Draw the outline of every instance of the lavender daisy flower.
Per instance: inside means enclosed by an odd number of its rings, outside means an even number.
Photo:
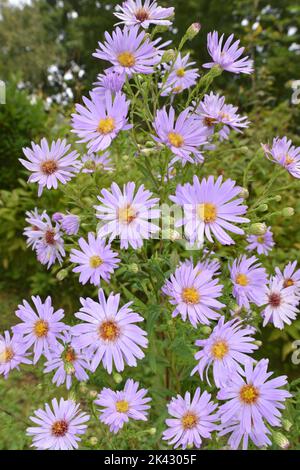
[[[58,386],[66,383],[66,388],[70,390],[72,383],[72,378],[74,377],[79,381],[87,381],[89,377],[85,370],[90,370],[89,360],[84,352],[73,347],[72,341],[65,341],[63,345],[58,343],[53,350],[51,350],[47,361],[45,364],[44,373],[48,373],[56,370],[52,382]]]
[[[235,181],[228,179],[222,182],[222,175],[215,182],[213,176],[203,178],[201,183],[196,175],[193,179],[193,184],[177,185],[175,196],[170,196],[171,200],[184,208],[184,218],[176,222],[176,226],[185,226],[185,236],[193,243],[195,242],[202,243],[205,235],[210,242],[213,242],[213,235],[222,245],[229,245],[235,243],[225,230],[238,234],[245,234],[242,229],[232,224],[232,222],[241,223],[248,223],[248,219],[240,216],[246,213],[247,206],[243,205],[244,199],[235,197],[240,193],[240,188],[235,185]]]
[[[261,264],[255,256],[248,258],[244,255],[243,255],[233,261],[232,266],[229,266],[231,280],[233,284],[233,294],[236,299],[239,306],[243,306],[249,308],[251,302],[259,306],[263,306],[266,288],[268,281],[267,274],[265,268],[261,267]]]
[[[249,59],[248,56],[240,58],[244,51],[245,47],[239,47],[239,39],[232,44],[234,36],[233,34],[230,35],[223,46],[224,34],[219,38],[218,31],[211,32],[213,33],[208,33],[207,40],[207,49],[213,61],[202,65],[206,68],[211,68],[216,65],[220,66],[223,70],[238,74],[242,73],[249,74],[253,73],[253,60]]]
[[[153,136],[154,140],[169,147],[176,158],[172,162],[179,160],[184,164],[188,161],[193,163],[203,161],[203,158],[199,150],[199,146],[205,144],[207,140],[207,128],[202,125],[199,119],[195,114],[191,114],[190,107],[180,113],[176,121],[175,120],[175,110],[171,106],[168,113],[165,107],[157,112],[153,126],[158,137]]]
[[[32,149],[27,147],[22,149],[28,160],[19,159],[25,168],[32,172],[32,175],[29,177],[28,182],[38,183],[38,196],[41,196],[44,187],[57,189],[58,185],[58,181],[65,185],[78,171],[79,166],[78,158],[79,154],[75,151],[69,152],[71,146],[66,144],[66,140],[59,139],[52,142],[51,147],[45,138],[43,138],[40,145],[37,145],[32,142]]]
[[[223,428],[219,434],[220,437],[225,435],[231,432],[228,442],[232,450],[237,450],[242,440],[242,446],[243,450],[247,450],[249,441],[250,439],[254,444],[254,445],[260,448],[263,447],[268,446],[272,444],[268,436],[271,432],[264,424],[262,421],[256,428],[253,425],[250,432],[246,432],[240,425],[239,421],[234,421]]]
[[[72,132],[76,133],[80,138],[79,143],[87,143],[88,154],[94,153],[109,147],[113,139],[115,139],[120,131],[129,129],[133,126],[127,124],[127,118],[129,103],[123,93],[119,92],[113,97],[111,93],[107,91],[104,98],[92,92],[90,94],[91,99],[83,97],[84,106],[76,103],[76,108],[77,114],[72,114]]]
[[[285,267],[282,273],[278,267],[275,268],[276,276],[279,280],[283,280],[283,286],[284,288],[293,286],[296,292],[298,293],[300,289],[300,269],[296,269],[297,267],[297,261],[293,261],[295,262],[289,262]]]
[[[154,72],[154,66],[160,62],[162,54],[158,52],[156,46],[160,39],[152,41],[147,37],[144,31],[140,32],[138,26],[130,28],[126,26],[121,30],[118,26],[111,36],[108,32],[104,32],[106,41],[103,43],[99,42],[99,47],[93,55],[95,57],[112,63],[114,65],[107,71],[112,71],[130,76],[135,73],[146,74],[150,74]]]
[[[19,370],[19,366],[21,363],[26,364],[30,364],[33,362],[27,358],[28,354],[26,354],[26,348],[20,339],[15,335],[11,338],[9,331],[5,331],[4,336],[0,335],[0,375],[3,375],[6,380],[10,372],[10,371],[16,368]]]
[[[37,244],[43,237],[43,233],[36,223],[41,223],[47,222],[48,218],[45,210],[41,214],[36,207],[33,211],[27,211],[26,214],[27,217],[25,219],[29,226],[25,227],[23,234],[27,238],[26,242],[27,246],[31,246],[33,250],[35,249]]]
[[[273,234],[271,230],[271,227],[268,227],[266,231],[263,235],[249,235],[246,239],[249,244],[248,246],[247,244],[246,250],[251,251],[252,251],[256,250],[258,254],[263,254],[268,255],[269,251],[271,251],[275,243],[273,239]]]
[[[192,263],[184,263],[177,268],[175,272],[165,284],[162,289],[162,292],[169,297],[170,304],[177,306],[172,314],[173,318],[180,314],[184,322],[187,318],[196,329],[198,323],[209,325],[210,321],[216,319],[221,315],[215,311],[226,306],[216,299],[221,296],[223,286],[219,284],[217,279],[211,279],[206,275],[205,271],[199,272],[199,266],[194,267]]]
[[[119,309],[120,295],[111,293],[106,301],[103,289],[99,289],[99,302],[96,302],[89,298],[85,299],[81,298],[82,309],[74,316],[86,322],[72,327],[72,334],[77,338],[74,338],[74,345],[80,349],[87,348],[87,353],[92,355],[91,366],[92,371],[95,371],[101,361],[104,367],[110,375],[114,364],[118,372],[124,370],[125,363],[132,367],[137,366],[137,359],[141,359],[145,356],[141,349],[147,347],[148,341],[145,337],[147,333],[134,324],[145,320],[141,316],[131,310],[130,306],[132,302],[128,303]]]
[[[197,371],[202,379],[206,368],[206,378],[209,384],[207,373],[210,366],[213,365],[213,376],[216,386],[219,388],[226,383],[232,372],[238,372],[244,374],[240,364],[244,365],[249,360],[249,356],[258,346],[254,344],[254,338],[251,337],[252,329],[243,326],[243,322],[234,319],[225,323],[224,317],[221,317],[218,323],[208,338],[203,340],[197,340],[195,344],[200,347],[200,351],[195,354],[195,359],[199,362],[190,375],[194,375]]]
[[[273,139],[273,143],[271,148],[267,145],[262,144],[266,157],[274,162],[279,164],[285,168],[294,178],[300,178],[300,147],[296,147],[292,145],[292,141],[287,139],[287,137],[281,138],[277,137]]]
[[[77,249],[71,249],[70,261],[79,265],[72,269],[74,273],[80,273],[79,282],[85,285],[88,281],[92,284],[96,286],[100,285],[101,278],[108,283],[111,275],[118,266],[120,260],[117,254],[111,249],[110,245],[106,245],[104,240],[95,237],[91,231],[88,235],[88,241],[81,237],[78,241],[81,251]]]
[[[238,108],[230,104],[225,104],[225,97],[211,92],[210,95],[206,94],[196,110],[196,112],[201,119],[203,125],[207,127],[210,135],[214,134],[216,124],[220,128],[221,123],[224,126],[218,131],[221,140],[227,140],[231,129],[237,132],[243,132],[240,130],[249,127],[249,122],[247,116],[241,117],[237,112]]]
[[[196,82],[199,76],[198,69],[196,68],[189,68],[195,64],[195,62],[189,62],[190,53],[182,57],[180,53],[179,53],[174,63],[173,62],[167,65],[165,65],[166,73],[169,73],[166,83],[162,86],[162,90],[161,95],[166,96],[170,94],[177,94],[195,85]]]
[[[44,304],[39,296],[32,296],[31,298],[34,304],[36,312],[25,299],[22,304],[18,305],[18,309],[16,312],[16,316],[22,320],[22,322],[12,327],[13,333],[21,337],[20,341],[26,348],[26,350],[33,346],[34,357],[33,362],[35,365],[43,353],[47,356],[49,354],[49,350],[56,347],[58,343],[57,339],[64,339],[64,333],[70,328],[60,320],[64,317],[64,313],[63,309],[59,309],[55,313],[52,305],[52,301],[50,296],[47,297]]]
[[[110,235],[110,241],[120,237],[120,247],[127,249],[129,245],[136,249],[142,246],[144,239],[148,239],[160,230],[158,226],[150,222],[153,219],[158,219],[160,215],[160,210],[154,208],[159,201],[159,198],[152,198],[152,193],[144,189],[144,185],[140,186],[135,195],[135,182],[130,182],[123,186],[123,192],[117,184],[113,183],[110,191],[106,189],[102,189],[102,196],[98,196],[99,201],[103,204],[95,206],[96,212],[96,217],[101,220],[101,227],[98,231],[98,237],[105,237]]]
[[[217,398],[228,401],[219,408],[219,414],[222,424],[227,424],[234,420],[240,422],[241,431],[250,433],[253,427],[259,431],[264,432],[265,428],[263,425],[264,420],[272,426],[280,426],[280,410],[284,408],[283,402],[292,395],[288,391],[279,388],[287,384],[286,376],[282,376],[268,380],[272,372],[267,372],[268,364],[268,359],[262,359],[254,366],[252,361],[247,362],[245,366],[245,378],[237,373],[232,373],[228,382],[218,393]]]
[[[213,277],[218,274],[220,274],[220,271],[221,263],[216,259],[203,258],[203,260],[199,261],[196,266],[198,273],[205,272],[205,275],[212,278]]]
[[[79,216],[72,214],[69,213],[65,215],[64,214],[60,222],[61,228],[66,234],[70,236],[75,235],[78,233],[80,225],[80,220]]]
[[[104,388],[98,396],[94,404],[101,406],[99,419],[102,422],[110,426],[110,432],[117,433],[130,419],[147,421],[148,410],[151,408],[148,404],[152,399],[146,396],[149,390],[145,389],[139,389],[139,382],[135,382],[131,379],[128,379],[125,384],[124,390],[120,391],[114,391],[108,388]]]
[[[126,80],[126,76],[124,73],[112,72],[106,70],[103,74],[98,74],[97,81],[93,83],[94,87],[92,91],[104,98],[107,91],[110,91],[112,95],[114,95],[122,90]]]
[[[82,173],[93,173],[97,171],[113,171],[114,167],[110,158],[110,153],[111,152],[107,151],[102,154],[102,155],[93,154],[84,155],[82,158]]]
[[[263,324],[264,327],[268,322],[272,322],[274,326],[282,330],[286,324],[290,325],[293,319],[295,320],[299,311],[297,307],[300,297],[296,294],[293,286],[288,287],[284,287],[284,281],[279,279],[275,276],[270,279],[269,285],[267,286],[263,300],[263,304],[267,304],[262,313],[263,319],[264,319]]]
[[[166,424],[169,428],[163,432],[163,440],[167,440],[169,445],[175,444],[174,448],[181,446],[184,450],[188,446],[194,446],[200,449],[202,442],[202,438],[211,438],[211,432],[215,431],[217,427],[215,423],[218,419],[217,414],[213,414],[217,407],[211,400],[211,395],[205,391],[201,394],[200,388],[198,387],[193,398],[189,392],[186,392],[184,398],[178,394],[176,398],[172,398],[171,402],[168,405],[168,413],[173,417],[166,420]]]
[[[30,419],[37,426],[27,428],[27,435],[32,436],[33,440],[32,446],[39,450],[70,450],[78,448],[78,442],[82,441],[79,436],[85,434],[87,427],[86,422],[90,420],[90,416],[80,410],[80,405],[71,400],[65,400],[61,398],[59,403],[55,397],[52,401],[52,411],[48,404],[45,404],[45,410],[41,409],[36,410]]]
[[[129,27],[138,25],[146,29],[152,24],[163,26],[168,26],[172,24],[168,19],[174,15],[174,7],[166,8],[158,6],[156,1],[148,0],[143,1],[141,0],[128,0],[123,2],[122,6],[118,5],[114,14],[118,18],[122,20],[119,24],[123,23]]]

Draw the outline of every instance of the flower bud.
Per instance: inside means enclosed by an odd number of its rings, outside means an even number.
[[[148,156],[152,155],[155,151],[155,149],[151,148],[142,148],[140,151],[141,154],[147,156]]]
[[[169,49],[165,51],[162,57],[162,61],[163,63],[167,62],[171,62],[175,60],[176,58],[176,51],[172,49]]]
[[[115,382],[116,383],[118,384],[122,382],[122,378],[121,374],[117,373],[116,372],[113,376],[113,378]]]
[[[98,441],[97,437],[93,436],[89,439],[89,443],[93,446],[96,446],[98,442]]]
[[[151,435],[155,435],[157,430],[155,429],[157,428],[152,427],[154,428],[150,428],[149,430],[149,434]]]
[[[197,36],[201,29],[201,24],[199,23],[192,23],[188,29],[187,28],[186,35],[189,40],[191,40],[196,36]]]
[[[268,205],[266,204],[262,204],[256,209],[260,212],[264,212],[268,211]]]
[[[212,331],[211,327],[207,326],[204,326],[202,329],[202,333],[205,335],[210,335],[211,331]]]
[[[274,199],[275,199],[276,202],[280,202],[282,200],[282,196],[280,195],[276,195]]]
[[[282,421],[282,425],[285,431],[289,432],[292,426],[292,423],[287,419],[283,419]]]
[[[139,271],[139,266],[135,263],[133,263],[128,266],[128,271],[132,273],[138,273]]]
[[[249,192],[247,188],[244,188],[242,187],[240,192],[239,195],[241,198],[246,199],[249,197]]]
[[[259,347],[263,346],[262,345],[262,341],[258,340],[256,340],[252,343],[258,346]]]
[[[68,275],[68,271],[67,269],[63,269],[59,271],[56,275],[57,280],[61,281],[65,279]]]
[[[248,233],[254,235],[263,235],[266,233],[267,229],[267,225],[264,223],[253,223],[255,224],[251,224],[249,228]]]
[[[292,207],[287,207],[282,210],[282,216],[286,217],[290,217],[294,215],[295,213],[294,208]]]
[[[273,438],[274,443],[280,447],[282,449],[288,449],[290,445],[290,443],[286,436],[284,435],[280,432],[273,432],[272,436]]]
[[[71,391],[68,396],[68,399],[76,403],[76,396],[75,392]]]
[[[86,383],[82,382],[80,382],[79,387],[81,393],[85,393],[89,390],[88,389],[86,385]]]
[[[96,390],[92,390],[89,392],[89,396],[92,398],[96,398],[98,394]]]
[[[129,156],[127,155],[123,155],[122,158],[123,161],[127,161],[129,158]]]
[[[60,222],[63,218],[63,214],[59,212],[55,212],[52,216],[52,220],[55,222]]]

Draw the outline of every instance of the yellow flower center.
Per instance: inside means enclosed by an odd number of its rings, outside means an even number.
[[[229,350],[228,345],[226,341],[220,340],[221,341],[216,341],[213,345],[211,349],[211,352],[214,358],[218,360],[220,360],[224,358],[228,351]]]
[[[112,132],[115,128],[116,127],[114,118],[110,117],[108,117],[106,118],[100,119],[97,129],[98,132],[104,135],[106,135]]]
[[[216,221],[217,215],[217,209],[215,205],[211,203],[201,203],[203,204],[198,204],[197,209],[197,213],[201,220],[202,220],[206,223],[211,223]]]
[[[89,260],[89,264],[91,268],[95,269],[99,267],[103,264],[103,260],[97,255],[92,255]]]
[[[286,287],[290,287],[294,285],[294,283],[293,279],[289,278],[287,279],[285,279],[284,282],[283,286],[286,288]]]
[[[188,412],[182,417],[181,422],[184,429],[185,430],[191,429],[195,427],[196,426],[198,422],[198,418],[194,413]]]
[[[129,52],[124,52],[118,55],[118,60],[121,66],[126,67],[132,67],[135,65],[136,61],[136,60],[133,54]]]
[[[49,330],[49,326],[47,322],[43,320],[39,320],[35,323],[34,328],[34,332],[37,337],[40,338],[47,336]]]
[[[249,283],[248,277],[244,274],[241,273],[237,275],[235,281],[238,284],[242,286],[247,286]]]
[[[128,205],[124,207],[119,209],[118,212],[118,217],[120,222],[129,224],[130,223],[136,218],[136,212],[134,208],[132,206]]]
[[[168,135],[168,138],[171,145],[177,148],[183,147],[184,141],[183,137],[179,134],[174,132],[170,132]]]
[[[264,236],[258,236],[257,238],[257,242],[262,244],[266,241],[265,240]]]
[[[184,68],[181,68],[177,69],[176,73],[177,77],[181,78],[185,76],[185,70]]]
[[[240,398],[241,401],[246,404],[252,404],[256,403],[259,397],[259,390],[255,387],[252,385],[244,385],[240,390],[239,394]]]
[[[173,88],[172,89],[172,93],[176,93],[174,94],[179,93],[182,91],[182,86],[177,86]]]
[[[126,413],[129,409],[129,403],[125,400],[121,400],[116,402],[116,410],[121,413]]]
[[[6,363],[12,360],[14,356],[14,353],[12,349],[13,348],[7,347],[0,353],[0,364]]]
[[[68,430],[68,423],[64,420],[60,420],[55,422],[54,422],[51,428],[52,435],[53,435],[56,437],[61,437],[65,436]]]
[[[288,154],[285,156],[285,164],[288,165],[294,162],[294,158],[292,157]]]
[[[47,160],[42,163],[41,166],[41,171],[46,175],[51,175],[57,171],[58,167],[57,163],[55,160],[51,159],[52,160]]]
[[[195,288],[191,287],[192,288],[184,288],[182,292],[182,298],[185,303],[191,304],[195,304],[199,303],[200,298],[200,294],[199,293]]]
[[[113,341],[118,338],[120,331],[120,330],[117,324],[113,321],[105,321],[100,325],[99,330],[99,337],[104,340],[107,341]]]

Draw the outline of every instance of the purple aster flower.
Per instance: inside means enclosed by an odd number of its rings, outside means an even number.
[[[254,344],[254,339],[250,335],[254,332],[249,327],[244,327],[243,322],[236,319],[231,320],[225,323],[224,317],[222,316],[210,335],[208,339],[197,340],[195,344],[200,347],[200,351],[195,354],[195,359],[199,362],[193,370],[191,374],[192,375],[198,372],[202,381],[206,368],[206,377],[209,384],[209,380],[207,374],[209,367],[213,364],[213,376],[216,386],[219,388],[226,383],[232,372],[238,372],[244,374],[240,364],[244,365],[249,360],[249,356],[258,346]]]
[[[78,158],[79,154],[75,151],[69,152],[71,146],[66,144],[66,140],[59,139],[52,142],[51,147],[45,138],[42,138],[40,146],[32,142],[32,149],[27,147],[22,149],[28,160],[19,159],[25,168],[32,172],[32,175],[29,177],[28,182],[33,183],[38,183],[38,196],[41,196],[44,187],[57,189],[58,185],[58,181],[65,185],[78,172],[79,164]]]
[[[283,280],[283,287],[289,287],[293,286],[296,292],[298,293],[300,288],[300,269],[296,269],[297,267],[297,261],[293,261],[295,262],[289,262],[285,267],[282,273],[278,267],[275,268],[276,276],[279,280]]]
[[[251,302],[259,306],[263,305],[266,288],[268,281],[267,274],[265,268],[261,267],[261,264],[255,256],[248,258],[244,255],[243,255],[233,261],[232,266],[229,266],[231,280],[233,284],[233,294],[236,299],[239,306],[243,306],[249,308]]]
[[[228,401],[219,408],[219,414],[222,424],[231,424],[232,420],[238,421],[242,431],[250,433],[254,427],[259,432],[264,432],[265,428],[263,425],[264,420],[272,426],[280,426],[280,410],[284,408],[283,402],[291,396],[289,392],[279,388],[287,384],[286,376],[282,376],[268,380],[273,373],[267,372],[268,364],[268,359],[262,359],[254,366],[252,361],[247,362],[245,366],[245,378],[235,372],[231,374],[230,379],[218,393],[217,398]]]
[[[121,91],[123,87],[126,80],[126,76],[124,73],[120,73],[112,71],[112,72],[106,70],[103,74],[98,74],[97,81],[92,84],[96,87],[91,90],[104,98],[106,91],[110,91],[112,95],[113,95]]]
[[[180,113],[180,114],[175,122],[175,111],[173,107],[170,107],[169,114],[167,111],[165,107],[157,112],[153,126],[158,137],[153,136],[154,140],[163,144],[169,147],[175,156],[175,158],[172,162],[179,160],[184,164],[188,161],[193,163],[203,161],[203,158],[199,150],[199,146],[205,144],[207,140],[207,128],[202,125],[200,120],[195,114],[191,114],[191,109],[189,108]]]
[[[300,177],[300,147],[296,147],[292,145],[292,141],[287,139],[287,137],[281,138],[277,137],[273,139],[273,143],[271,148],[267,145],[262,144],[266,157],[274,162],[279,164],[285,168],[292,176],[299,179]]]
[[[90,94],[91,100],[83,96],[83,101],[86,107],[76,103],[76,108],[77,114],[72,114],[72,132],[76,133],[80,138],[79,143],[87,143],[88,150],[88,154],[104,150],[109,147],[113,139],[115,139],[120,131],[129,129],[133,126],[127,124],[127,115],[129,106],[129,102],[123,93],[117,92],[114,98],[108,90],[103,98],[92,92]]]
[[[211,68],[216,65],[220,66],[223,70],[238,74],[242,73],[249,74],[253,73],[253,60],[249,59],[248,56],[240,58],[244,51],[245,47],[239,47],[240,40],[235,41],[232,45],[232,41],[235,35],[231,34],[223,46],[224,34],[219,38],[218,31],[211,32],[213,33],[208,33],[207,40],[207,49],[213,61],[202,65],[206,68]]]
[[[260,422],[259,426],[256,427],[252,426],[250,432],[246,432],[240,425],[239,421],[235,421],[231,423],[226,425],[219,434],[219,436],[223,436],[229,433],[231,433],[228,443],[232,450],[237,450],[242,440],[243,450],[247,450],[249,441],[250,440],[258,447],[263,447],[268,446],[272,444],[268,436],[271,432],[264,424],[263,422]]]
[[[269,251],[271,251],[275,243],[273,239],[273,234],[271,230],[271,227],[268,227],[266,231],[263,235],[249,235],[246,239],[249,244],[246,248],[248,251],[252,251],[256,250],[258,254],[263,254],[268,255]]]
[[[75,235],[78,233],[80,225],[80,220],[79,216],[73,214],[67,213],[69,214],[63,215],[63,216],[60,223],[61,228],[66,234],[70,236]]]
[[[218,280],[209,278],[204,271],[199,271],[199,266],[194,267],[192,263],[185,262],[178,267],[175,272],[165,284],[162,289],[162,292],[169,297],[170,304],[177,306],[172,314],[173,318],[180,314],[184,322],[187,318],[196,329],[198,323],[209,325],[210,321],[216,319],[221,315],[215,311],[226,306],[216,299],[222,295],[222,285],[218,284]]]
[[[154,41],[149,40],[144,31],[140,32],[138,26],[130,28],[126,26],[121,30],[118,26],[111,36],[108,32],[104,32],[106,41],[103,43],[99,42],[99,47],[93,55],[95,57],[112,63],[114,65],[107,71],[114,71],[121,74],[125,74],[130,77],[133,73],[150,74],[154,72],[154,66],[160,62],[161,58],[161,52],[156,47],[157,43],[160,42],[160,38]]]
[[[221,265],[219,261],[220,260],[206,258],[204,257],[202,261],[197,262],[196,267],[198,271],[198,273],[203,272],[205,272],[205,275],[211,277],[211,278],[220,273],[219,268],[220,270]]]
[[[16,312],[16,316],[22,320],[22,322],[12,327],[13,333],[21,337],[20,341],[26,348],[26,350],[33,346],[34,358],[33,362],[35,365],[43,353],[46,357],[49,353],[49,350],[56,347],[58,343],[57,339],[64,339],[64,333],[70,328],[60,320],[64,317],[64,313],[63,309],[59,309],[55,313],[52,305],[52,301],[50,296],[47,297],[44,304],[39,296],[32,296],[31,298],[34,304],[36,312],[25,299],[22,304],[18,305],[18,309]]]
[[[117,24],[123,23],[129,27],[135,26],[137,25],[147,29],[151,24],[168,26],[172,24],[168,19],[174,15],[174,7],[166,8],[158,6],[156,1],[148,0],[143,1],[141,0],[126,0],[122,5],[118,5],[114,14],[117,18],[123,20]]]
[[[144,354],[140,347],[146,348],[149,341],[145,337],[147,333],[134,324],[145,320],[130,308],[131,301],[119,309],[120,295],[111,293],[106,301],[103,289],[99,289],[99,302],[96,302],[89,298],[85,299],[81,298],[82,307],[79,312],[74,315],[85,322],[72,328],[72,334],[76,337],[74,340],[74,346],[81,348],[87,348],[87,353],[92,355],[91,368],[94,372],[101,362],[110,375],[114,364],[118,372],[124,370],[125,363],[132,367],[137,366],[137,359],[142,359]]]
[[[207,127],[210,135],[213,135],[215,131],[215,126],[218,124],[220,140],[227,140],[231,129],[237,132],[242,132],[241,129],[249,127],[249,122],[247,116],[241,117],[237,112],[238,108],[230,104],[225,104],[225,97],[211,92],[210,95],[206,94],[198,107],[196,112],[201,119],[203,125]],[[223,125],[221,129],[219,125]]]
[[[81,237],[78,241],[81,251],[77,249],[71,249],[70,261],[79,265],[72,269],[76,273],[80,273],[79,282],[85,285],[88,281],[92,284],[96,286],[100,285],[101,278],[108,283],[111,275],[118,266],[119,260],[117,253],[112,250],[111,249],[110,245],[106,245],[104,240],[98,237],[96,238],[91,231],[88,235],[88,241]]]
[[[169,65],[165,65],[166,73],[169,73],[166,83],[162,85],[162,90],[161,95],[166,96],[170,94],[177,94],[195,85],[199,75],[197,68],[189,68],[195,64],[195,62],[189,62],[190,53],[182,57],[180,53],[179,53],[174,63],[172,61]]]
[[[82,440],[79,436],[85,434],[87,427],[86,422],[90,420],[90,416],[80,410],[80,405],[71,400],[65,400],[61,398],[59,403],[55,397],[52,401],[52,408],[47,404],[45,404],[45,410],[41,409],[36,410],[30,420],[37,425],[27,428],[27,435],[32,436],[33,440],[32,446],[40,450],[70,450],[78,448],[78,442]]]
[[[144,189],[144,185],[140,186],[135,195],[135,182],[130,182],[123,186],[123,192],[117,184],[113,183],[110,190],[102,189],[102,196],[98,196],[99,201],[103,204],[95,206],[96,212],[96,217],[101,220],[101,227],[98,232],[98,237],[105,237],[110,235],[110,241],[120,237],[120,247],[127,249],[129,245],[136,249],[142,246],[144,239],[148,239],[160,230],[158,226],[150,222],[153,219],[158,219],[160,215],[160,210],[155,209],[155,205],[159,202],[159,198],[152,198],[152,193]]]
[[[35,249],[37,244],[43,237],[44,232],[40,229],[36,223],[42,222],[43,227],[44,226],[43,222],[47,222],[49,216],[45,216],[46,212],[45,210],[41,214],[36,207],[33,211],[27,211],[26,214],[27,217],[25,219],[29,226],[25,227],[23,234],[27,238],[26,242],[28,246],[32,246],[33,251]]]
[[[211,438],[211,432],[215,431],[217,427],[215,423],[218,419],[217,414],[213,414],[217,407],[211,400],[211,395],[205,391],[201,394],[200,388],[198,387],[193,398],[189,392],[186,392],[184,398],[179,395],[175,398],[173,397],[171,401],[168,405],[168,413],[173,417],[166,420],[166,424],[169,428],[163,432],[163,440],[167,440],[169,445],[175,444],[174,448],[181,446],[184,450],[188,446],[194,446],[200,449],[202,442],[202,438],[207,439]]]
[[[284,281],[275,276],[270,279],[270,281],[265,291],[263,302],[266,306],[262,313],[264,319],[263,326],[266,326],[267,322],[272,322],[274,326],[282,330],[286,324],[290,325],[293,319],[295,320],[299,311],[297,307],[300,297],[297,295],[293,286],[288,287],[284,287]]]
[[[74,377],[79,381],[87,381],[89,377],[85,370],[90,370],[90,366],[89,361],[85,353],[73,347],[72,341],[69,340],[64,342],[64,344],[57,344],[54,349],[50,351],[47,362],[46,361],[44,371],[46,374],[55,370],[55,373],[52,382],[58,386],[59,386],[66,382],[66,388],[70,390],[72,383],[72,378]]]
[[[148,410],[151,408],[148,404],[152,399],[146,396],[148,389],[139,389],[139,382],[136,382],[131,379],[128,379],[125,384],[124,390],[120,391],[114,391],[108,388],[104,388],[95,400],[95,404],[101,406],[99,419],[102,422],[110,426],[110,432],[116,433],[124,427],[122,426],[130,420],[128,419],[147,421]]]
[[[82,173],[93,173],[97,171],[113,171],[114,168],[112,162],[110,158],[110,153],[111,152],[107,151],[101,155],[90,153],[92,154],[84,155],[82,158]]]
[[[15,335],[11,338],[9,331],[5,331],[4,336],[0,335],[0,375],[3,375],[6,380],[11,370],[17,368],[19,371],[19,365],[22,363],[26,364],[30,364],[33,362],[26,357],[30,354],[25,353],[27,349],[23,344],[21,339]]]
[[[247,206],[243,205],[244,198],[236,198],[240,192],[240,187],[236,186],[234,181],[228,179],[222,182],[222,176],[219,176],[215,183],[213,175],[205,178],[200,182],[196,175],[193,179],[193,184],[177,185],[175,196],[170,196],[170,200],[183,207],[184,211],[184,218],[176,222],[176,226],[185,226],[185,236],[193,243],[195,242],[202,243],[205,235],[210,242],[213,242],[213,235],[222,245],[229,245],[235,243],[233,239],[228,235],[227,231],[242,235],[245,232],[240,228],[232,224],[232,222],[241,223],[248,223],[248,219],[240,216],[246,213]]]

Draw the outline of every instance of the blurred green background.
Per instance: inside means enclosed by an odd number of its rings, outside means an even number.
[[[14,6],[8,1],[0,0],[0,79],[6,83],[6,104],[0,107],[0,332],[15,322],[14,311],[23,298],[28,298],[32,293],[44,296],[51,294],[57,307],[62,306],[70,317],[78,305],[78,296],[92,295],[91,289],[79,287],[77,279],[71,276],[61,282],[36,262],[35,255],[26,248],[22,233],[25,224],[24,213],[35,206],[53,211],[61,208],[63,194],[59,192],[46,194],[38,201],[35,187],[26,184],[27,174],[17,160],[22,156],[22,148],[44,136],[50,139],[64,136],[71,139],[69,118],[76,102],[80,101],[83,94],[87,94],[103,66],[102,62],[93,58],[92,54],[105,30],[111,30],[116,20],[112,13],[117,1],[74,0],[36,0],[25,6]],[[261,142],[267,142],[277,135],[288,135],[296,145],[300,145],[300,104],[292,103],[293,89],[300,85],[300,4],[294,0],[263,1],[233,0],[226,2],[218,0],[177,0],[172,2],[158,1],[162,5],[176,7],[176,17],[173,25],[164,37],[177,41],[192,22],[201,22],[201,32],[189,46],[194,60],[200,65],[207,61],[206,33],[215,29],[224,34],[235,33],[255,61],[255,73],[247,79],[224,73],[214,84],[214,90],[224,93],[227,100],[240,108],[240,112],[248,115],[252,125],[243,136],[237,136],[223,147],[228,149],[242,146],[255,153]],[[54,392],[49,376],[41,383],[41,368],[26,368],[23,373],[14,372],[6,382],[0,377],[0,449],[27,448],[29,442],[24,434],[27,417],[35,407],[43,404]],[[295,208],[295,217],[287,220],[278,217],[273,228],[277,246],[268,259],[269,267],[283,266],[286,261],[296,259],[300,248],[300,198],[299,185],[296,181],[294,187],[282,195],[284,207],[291,206]],[[271,369],[279,373],[287,373],[291,381],[299,376],[299,367],[291,363],[292,341],[299,338],[300,320],[282,332],[272,329],[265,329],[263,335],[264,346],[263,355],[270,358]],[[157,448],[160,436],[143,433],[134,437],[124,435],[110,443],[103,427],[103,444],[112,448],[132,447]],[[94,391],[104,384],[101,374],[89,387],[81,390],[81,400],[91,401]],[[264,184],[273,168],[270,163],[253,177]],[[117,169],[123,177],[131,171],[130,165],[123,160]],[[215,173],[227,170],[227,160],[221,154]],[[124,155],[129,151],[125,140],[119,144]],[[183,347],[179,342],[178,348],[182,353]],[[88,432],[93,436],[93,425]],[[294,443],[299,440],[295,433]],[[297,425],[291,432],[296,433]],[[188,349],[186,356],[191,357]]]

